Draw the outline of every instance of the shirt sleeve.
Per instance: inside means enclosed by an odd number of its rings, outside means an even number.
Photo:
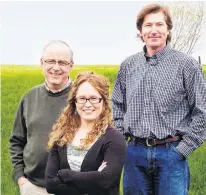
[[[123,126],[124,120],[124,116],[126,112],[126,106],[127,108],[126,101],[126,74],[125,67],[126,63],[124,62],[123,62],[120,67],[120,69],[117,75],[114,86],[112,94],[112,117],[114,122],[115,128],[121,132],[122,133],[124,133],[124,124]]]
[[[190,115],[191,120],[190,121],[189,128],[186,133],[187,134],[183,135],[183,139],[176,148],[186,157],[189,156],[191,152],[201,145],[203,144],[204,131],[206,131],[206,81],[203,74],[202,70],[199,64],[194,60],[189,63],[189,67],[187,66],[185,67],[184,74],[185,86],[189,104],[191,112],[190,111],[191,117]]]
[[[24,100],[22,99],[17,110],[17,112],[13,127],[13,130],[9,140],[10,144],[9,148],[10,152],[11,159],[14,170],[14,178],[16,181],[22,176],[24,176],[24,166],[25,168],[23,157],[23,151],[25,146],[27,142],[27,130],[25,122],[25,119],[23,115],[24,105]]]
[[[58,152],[58,148],[55,144],[51,150],[50,150],[46,168],[45,175],[46,185],[46,189],[48,193],[61,194],[79,195],[81,194],[77,186],[76,186],[70,182],[71,183],[66,184],[61,181],[57,175],[60,168],[60,158]]]
[[[98,188],[108,189],[109,188],[113,185],[115,181],[117,181],[120,177],[123,166],[125,162],[126,154],[126,143],[123,136],[118,131],[116,136],[116,134],[109,137],[115,137],[114,139],[110,140],[105,144],[104,149],[104,161],[107,162],[107,165],[101,172],[97,171],[93,171],[81,172],[73,171],[69,169],[64,169],[60,170],[58,175],[63,182],[72,182],[76,185],[81,189],[90,189],[91,191]]]

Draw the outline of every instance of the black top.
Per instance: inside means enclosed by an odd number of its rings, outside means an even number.
[[[117,130],[108,127],[105,134],[100,137],[93,145],[89,150],[86,155],[82,163],[80,172],[71,170],[69,164],[67,160],[67,146],[60,147],[55,145],[50,151],[46,169],[46,188],[49,193],[53,193],[56,195],[82,195],[86,194],[91,195],[119,195],[119,190],[120,178],[122,169],[125,162],[126,154],[126,143],[124,137]],[[107,166],[100,173],[98,170],[103,161],[107,162]]]

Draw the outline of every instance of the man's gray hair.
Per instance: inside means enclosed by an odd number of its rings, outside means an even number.
[[[50,40],[52,41],[48,41],[50,42],[48,43],[44,46],[42,56],[44,56],[44,54],[47,48],[52,44],[56,43],[60,43],[66,45],[68,47],[71,57],[72,61],[73,59],[73,52],[70,47],[66,42],[59,40]]]

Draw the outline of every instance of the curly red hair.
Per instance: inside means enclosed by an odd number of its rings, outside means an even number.
[[[86,73],[82,73],[78,75],[76,81],[73,83],[71,91],[69,96],[68,103],[64,110],[57,121],[52,127],[52,131],[49,136],[48,148],[52,148],[54,144],[61,146],[70,144],[74,138],[76,132],[81,124],[80,116],[77,114],[76,109],[75,99],[77,91],[80,85],[84,83],[84,82],[88,82],[99,92],[103,99],[103,108],[102,112],[99,117],[95,120],[94,125],[91,131],[87,135],[86,139],[82,140],[81,145],[77,148],[82,149],[86,148],[97,139],[100,135],[105,133],[105,129],[107,125],[112,126],[111,115],[111,110],[109,98],[109,85],[107,80],[104,76],[96,74],[92,72],[88,72]]]

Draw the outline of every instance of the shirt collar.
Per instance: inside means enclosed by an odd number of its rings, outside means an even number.
[[[70,78],[69,79],[63,88],[59,89],[59,90],[54,92],[51,90],[49,88],[46,83],[45,81],[44,84],[47,91],[54,93],[58,93],[62,91],[68,87],[69,85],[70,87],[71,82],[72,82]]]
[[[172,48],[171,47],[168,43],[167,44],[163,49],[159,51],[155,54],[152,56],[151,57],[146,55],[147,49],[146,50],[146,45],[143,47],[144,55],[146,59],[146,61],[150,61],[152,59],[158,59],[158,61],[163,59],[169,54],[170,54]]]

